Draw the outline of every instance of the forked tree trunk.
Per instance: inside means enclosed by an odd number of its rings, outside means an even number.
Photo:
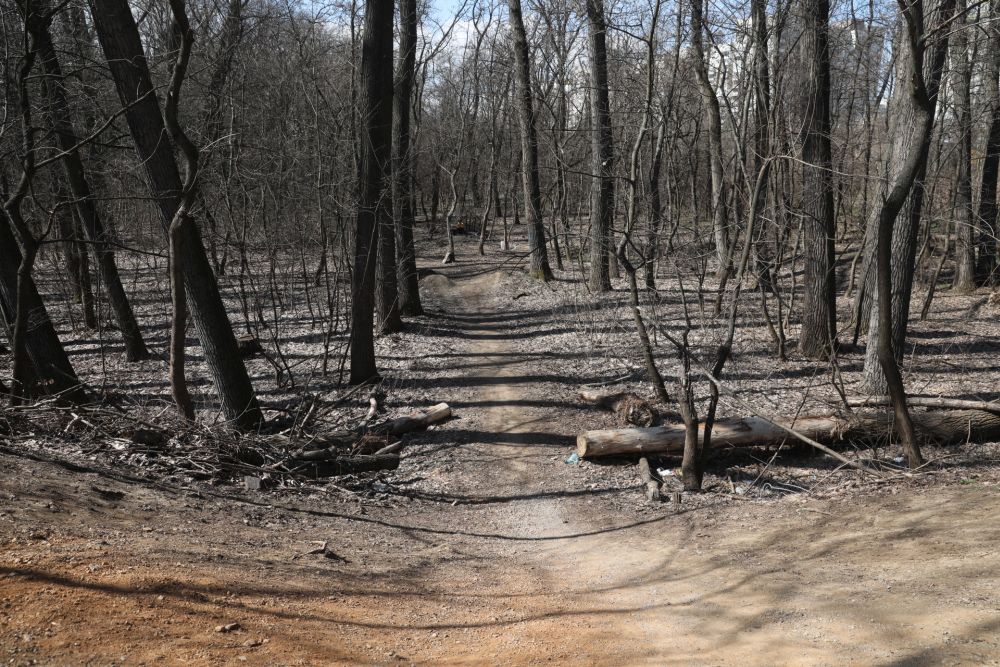
[[[887,183],[882,205],[875,212],[874,223],[868,240],[869,250],[876,249],[872,257],[873,287],[878,287],[877,252],[880,231],[887,223],[891,229],[891,326],[887,331],[880,326],[879,290],[873,290],[864,373],[865,381],[872,394],[886,394],[889,388],[879,353],[882,335],[888,335],[897,364],[901,360],[906,337],[913,284],[918,232],[923,202],[923,181],[926,170],[937,100],[947,52],[947,32],[938,31],[925,47],[922,40],[915,48],[904,46],[908,40],[905,28],[898,33],[904,47],[896,58],[897,78],[902,84],[896,90],[890,106],[894,119],[892,154],[889,162]],[[926,26],[925,33],[929,35],[953,14],[954,0],[938,0],[925,8],[920,21]],[[919,85],[919,92],[914,92],[913,85]],[[903,201],[895,201],[902,194]]]
[[[162,117],[134,17],[126,0],[90,0],[91,12],[97,34],[125,111],[125,117],[148,185],[159,212],[162,227],[166,235],[179,205],[182,187],[177,165]],[[184,229],[182,266],[189,307],[225,416],[241,428],[254,429],[264,420],[220,295],[214,272],[207,258],[197,226],[193,224]]]

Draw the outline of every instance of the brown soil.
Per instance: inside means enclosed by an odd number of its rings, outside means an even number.
[[[424,280],[425,297],[434,311],[420,335],[437,337],[436,351],[408,360],[410,371],[428,370],[428,396],[451,403],[457,419],[411,442],[399,472],[382,478],[388,493],[353,497],[334,491],[244,493],[225,489],[142,482],[111,472],[70,470],[63,464],[0,453],[0,661],[12,664],[535,664],[885,665],[1000,664],[1000,495],[994,474],[962,472],[963,485],[906,478],[862,492],[804,493],[749,499],[719,492],[686,497],[683,504],[646,505],[632,465],[566,465],[575,432],[613,419],[564,400],[577,384],[571,363],[550,349],[533,354],[519,344],[549,318],[544,310],[522,313],[507,274],[469,261]],[[330,554],[308,554],[315,541],[327,541]],[[239,627],[226,633],[215,629],[233,622]],[[458,256],[472,257],[471,242]]]

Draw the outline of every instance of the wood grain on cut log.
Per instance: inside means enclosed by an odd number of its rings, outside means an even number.
[[[590,389],[584,389],[579,392],[579,397],[584,401],[600,408],[615,412],[622,424],[630,424],[647,427],[656,422],[656,412],[649,402],[632,392],[605,393]]]
[[[717,420],[714,425],[711,444],[713,448],[729,446],[734,447],[775,446],[794,439],[787,428],[825,445],[841,442],[870,442],[885,438],[892,427],[892,415],[885,412],[855,414],[848,416],[808,416],[792,420],[779,418],[772,421],[756,417]],[[682,455],[685,431],[682,424],[655,427],[588,431],[577,436],[578,455],[589,458],[654,453]],[[912,416],[917,436],[922,442],[948,445],[966,442],[985,442],[1000,440],[1000,414],[982,410],[945,410],[939,411],[913,412]]]

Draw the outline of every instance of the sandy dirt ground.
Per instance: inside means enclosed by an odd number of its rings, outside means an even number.
[[[538,377],[541,360],[517,345],[546,314],[515,312],[502,270],[477,270],[470,243],[458,265],[424,279],[424,297],[448,349],[440,360],[452,381],[436,383],[434,396],[453,405],[457,417],[408,447],[391,483],[401,492],[380,503],[343,501],[343,497],[235,494],[223,489],[158,484],[0,453],[0,663],[16,665],[197,664],[321,665],[336,664],[531,665],[897,665],[1000,664],[1000,487],[988,479],[952,485],[894,485],[891,491],[829,497],[794,493],[764,502],[705,496],[679,504],[646,505],[633,473],[601,476],[600,467],[565,464],[580,423],[602,419],[576,412],[552,397],[559,373]],[[329,554],[308,554],[316,541],[327,541]],[[546,369],[558,367],[559,357],[545,357]]]

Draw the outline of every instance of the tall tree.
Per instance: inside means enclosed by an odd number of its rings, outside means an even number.
[[[925,171],[941,78],[947,53],[948,33],[940,29],[950,24],[956,0],[938,0],[926,10],[920,2],[901,6],[905,28],[900,34],[902,52],[897,59],[900,76],[901,99],[898,110],[907,126],[896,129],[907,138],[906,147],[893,155],[893,177],[878,216],[877,237],[877,308],[870,326],[864,376],[871,390],[889,394],[896,419],[896,428],[912,469],[921,465],[922,460],[907,407],[905,391],[899,367],[908,322],[921,194],[918,181]],[[897,225],[897,220],[908,198],[914,199],[909,214]]]
[[[367,0],[365,10],[362,43],[360,108],[362,121],[362,133],[352,286],[351,362],[350,381],[353,385],[378,379],[373,339],[375,274],[379,230],[391,226],[391,150],[393,107],[393,0]]]
[[[979,230],[976,275],[977,282],[982,285],[996,281],[998,243],[997,237],[1000,232],[1000,207],[997,202],[998,177],[1000,177],[1000,0],[991,0],[989,20],[984,25],[988,35],[983,72],[983,94],[987,105],[989,122],[981,177],[978,216]]]
[[[121,281],[111,243],[97,209],[80,154],[80,144],[73,126],[73,113],[67,100],[62,69],[50,33],[51,13],[44,0],[21,0],[19,8],[35,43],[45,75],[45,90],[48,97],[49,111],[57,144],[62,154],[63,170],[72,195],[77,216],[82,223],[95,258],[99,273],[107,291],[109,301],[122,335],[128,361],[139,361],[149,356],[142,334]]]
[[[703,9],[705,0],[691,0],[691,42],[694,53],[694,62],[704,113],[707,117],[709,141],[709,155],[711,186],[711,201],[713,217],[713,230],[718,271],[720,275],[728,273],[731,261],[723,155],[721,114],[719,100],[709,74],[708,58],[705,52],[703,35],[706,29]]]
[[[896,79],[899,83],[890,102],[890,115],[893,119],[891,155],[888,162],[885,195],[873,218],[874,227],[868,241],[875,249],[875,274],[877,290],[871,308],[864,372],[865,382],[872,393],[885,394],[890,387],[885,369],[883,336],[890,336],[888,343],[893,351],[897,375],[908,326],[918,234],[924,200],[923,180],[926,172],[936,108],[948,45],[948,31],[942,28],[949,25],[956,0],[935,0],[928,5],[901,6],[904,24],[897,34]],[[883,287],[890,291],[890,327],[883,327],[883,314],[879,306]],[[884,277],[879,271],[880,255],[883,250],[891,257],[891,268]],[[884,240],[892,246],[888,249],[882,248]]]
[[[967,24],[963,21],[953,33],[951,63],[953,72],[952,87],[954,99],[957,140],[955,187],[956,246],[955,251],[956,266],[952,287],[958,291],[967,292],[975,288],[975,213],[972,196],[972,156],[973,128],[971,94],[972,80],[972,69],[970,59],[970,43]],[[964,16],[967,0],[959,0],[959,13]]]
[[[593,291],[606,291],[611,289],[609,266],[610,253],[614,251],[612,231],[615,206],[613,129],[611,124],[606,37],[607,29],[602,0],[586,0],[589,41],[589,50],[591,125],[591,258],[589,284]],[[648,112],[648,107],[644,112],[644,120]]]
[[[163,231],[167,233],[180,204],[183,186],[153,85],[136,24],[127,0],[90,0],[91,12],[96,32],[117,89],[139,161],[158,211]],[[254,428],[264,420],[220,295],[215,275],[207,258],[197,225],[189,224],[181,229],[183,254],[180,259],[188,304],[211,373],[224,415],[241,428]]]
[[[804,355],[815,358],[825,358],[832,354],[836,335],[836,304],[834,262],[834,236],[835,230],[831,140],[830,97],[829,0],[802,0],[803,21],[802,56],[805,86],[802,111],[803,209],[802,223],[805,277],[805,290],[799,348]]]
[[[528,244],[530,255],[529,275],[544,281],[550,280],[553,276],[548,260],[544,228],[541,217],[541,190],[538,163],[538,145],[532,95],[529,49],[522,14],[520,0],[508,0],[509,17],[515,60],[515,80],[521,143],[521,161]]]
[[[421,315],[423,311],[419,291],[413,234],[414,221],[413,198],[413,160],[410,143],[410,123],[412,111],[416,56],[418,19],[416,0],[400,0],[399,56],[395,80],[393,122],[393,214],[396,238],[399,309],[404,315]]]

